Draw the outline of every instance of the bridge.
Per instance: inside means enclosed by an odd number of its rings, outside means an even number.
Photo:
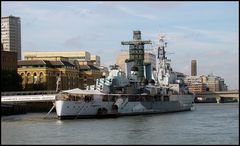
[[[24,91],[22,92],[2,92],[1,95],[1,103],[18,103],[35,102],[53,102],[55,99],[55,95],[58,93],[55,91]]]
[[[230,90],[226,91],[220,91],[210,92],[196,93],[195,96],[197,99],[198,100],[203,101],[207,101],[209,99],[215,99],[217,103],[224,102],[224,100],[237,100],[238,103],[239,101],[239,90]]]

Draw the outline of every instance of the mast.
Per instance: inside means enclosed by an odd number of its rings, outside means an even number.
[[[146,40],[146,41],[141,40],[141,31],[133,31],[133,40],[131,41],[122,41],[121,44],[124,45],[129,45],[129,58],[130,60],[134,60],[134,64],[136,68],[137,66],[138,72],[138,80],[140,81],[144,79],[144,45],[147,44],[151,44],[151,42],[150,40]]]
[[[165,50],[167,46],[167,42],[164,39],[165,36],[160,36],[159,40],[158,41],[158,45],[156,49],[157,51],[157,57],[156,55],[157,59],[157,84],[164,85],[162,86],[167,86],[172,82],[173,78],[171,77],[172,71],[172,67],[171,69],[170,62],[172,60],[168,59],[167,60],[166,54],[166,50]]]

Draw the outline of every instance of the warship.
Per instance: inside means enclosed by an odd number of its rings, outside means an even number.
[[[95,85],[88,89],[82,90],[78,88],[62,91],[57,94],[55,100],[56,113],[59,119],[79,118],[102,117],[114,117],[135,115],[164,113],[186,111],[191,111],[193,106],[194,95],[190,93],[182,78],[179,77],[177,72],[173,71],[170,65],[171,60],[166,57],[166,46],[167,44],[162,36],[158,41],[158,44],[155,48],[157,65],[156,70],[152,68],[151,64],[144,64],[144,44],[151,44],[150,40],[145,41],[141,40],[141,31],[133,31],[133,41],[124,41],[120,43],[123,45],[129,45],[129,58],[125,62],[125,72],[121,71],[118,65],[114,65],[110,66],[111,69],[108,76],[97,79]]]

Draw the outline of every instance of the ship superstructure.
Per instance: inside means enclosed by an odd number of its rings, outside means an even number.
[[[127,71],[123,72],[120,70],[118,65],[112,65],[109,76],[103,78],[97,79],[95,87],[87,90],[74,89],[60,92],[56,97],[56,102],[55,102],[57,114],[59,118],[67,118],[94,117],[117,116],[129,115],[146,114],[183,111],[190,110],[193,104],[194,96],[188,92],[188,91],[182,80],[177,78],[177,74],[171,70],[170,61],[166,56],[166,44],[163,39],[159,39],[159,44],[156,49],[157,51],[157,57],[158,65],[157,70],[155,73],[155,78],[150,78],[153,72],[149,66],[149,64],[145,65],[143,64],[144,54],[144,44],[150,44],[152,41],[141,41],[141,31],[133,31],[133,41],[126,42],[122,42],[122,45],[129,45],[129,58],[131,59],[125,61],[125,67]]]

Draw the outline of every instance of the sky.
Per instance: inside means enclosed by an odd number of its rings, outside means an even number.
[[[142,35],[142,40],[151,40],[154,45],[145,45],[146,50],[152,48],[157,41],[159,35],[164,35],[168,43],[167,52],[170,53],[167,57],[171,59],[171,63],[173,70],[190,75],[191,71],[191,60],[197,59],[197,75],[207,75],[212,73],[217,76],[224,78],[227,85],[230,90],[239,89],[239,6],[239,1],[228,1],[212,2],[206,1],[198,2],[148,1],[128,1],[84,1],[74,1],[70,2],[64,1],[55,2],[37,1],[38,2],[20,1],[13,2],[5,1],[1,1],[1,16],[6,16],[13,15],[21,18],[21,37],[22,53],[30,51],[35,51],[39,52],[46,51],[77,51],[84,50],[101,57],[101,64],[107,67],[112,64],[116,63],[116,56],[123,50],[128,50],[128,46],[121,45],[121,41],[127,41],[132,40],[132,35],[134,30],[140,30]]]

